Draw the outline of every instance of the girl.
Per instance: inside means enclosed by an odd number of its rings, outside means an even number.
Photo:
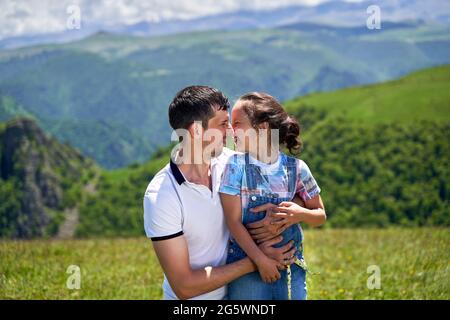
[[[259,272],[253,272],[230,283],[228,287],[228,298],[232,300],[247,299],[277,299],[306,299],[306,266],[304,262],[302,245],[303,235],[299,222],[305,222],[316,226],[324,223],[326,216],[323,204],[319,194],[320,190],[308,167],[303,161],[280,152],[279,145],[284,144],[291,154],[300,149],[301,143],[299,139],[300,129],[298,122],[287,114],[277,100],[268,94],[255,92],[246,94],[237,101],[232,110],[232,125],[235,132],[236,148],[243,154],[236,154],[231,157],[225,169],[221,185],[219,190],[227,224],[232,236],[229,243],[227,263],[239,260],[248,255],[256,265]],[[295,263],[291,266],[285,266],[265,255],[254,241],[245,225],[265,218],[265,211],[254,212],[256,208],[270,202],[276,211],[275,216],[282,219],[273,223],[285,226],[282,232],[282,241],[274,247],[279,247],[293,241],[297,250],[294,255]],[[300,196],[305,204],[304,208],[291,201],[296,195]]]

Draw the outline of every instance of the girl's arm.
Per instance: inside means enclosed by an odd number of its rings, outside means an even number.
[[[278,271],[278,267],[282,268],[277,261],[267,257],[255,243],[246,228],[242,223],[242,215],[241,200],[240,196],[231,195],[220,193],[221,201],[223,206],[226,222],[231,233],[240,246],[247,254],[252,261],[257,265],[264,282],[272,282],[277,280],[281,277]]]
[[[283,202],[278,207],[279,214],[276,216],[279,218],[285,218],[275,223],[281,224],[283,220],[291,225],[297,223],[303,222],[313,227],[321,226],[326,220],[326,214],[323,202],[319,194],[321,190],[313,176],[307,164],[303,160],[297,159],[297,173],[296,194],[303,198],[304,202],[304,206],[300,206],[291,202]]]

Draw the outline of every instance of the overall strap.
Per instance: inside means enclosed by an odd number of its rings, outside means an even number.
[[[297,162],[296,158],[288,156],[284,156],[286,160],[286,165],[288,177],[288,186],[289,192],[290,192],[295,195],[296,188],[297,184]]]
[[[255,179],[255,165],[250,163],[249,153],[245,153],[245,168],[244,168],[246,176],[248,190],[255,190],[257,187],[257,183]]]

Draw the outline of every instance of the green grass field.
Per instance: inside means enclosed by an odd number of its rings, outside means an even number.
[[[308,277],[308,299],[450,299],[450,282],[448,272],[450,265],[450,229],[424,228],[421,229],[382,229],[334,230],[330,229],[305,231],[305,255],[310,268],[315,274]],[[161,289],[162,273],[150,241],[143,237],[127,239],[40,240],[26,241],[0,241],[0,299],[160,299],[162,295]],[[78,265],[81,270],[81,289],[67,290],[66,281],[69,276],[66,272],[69,265]],[[381,272],[381,289],[367,289],[367,280],[370,275],[367,271],[369,265],[378,265]]]

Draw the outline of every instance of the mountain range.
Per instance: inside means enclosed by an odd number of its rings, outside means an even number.
[[[380,8],[382,24],[393,22],[412,21],[423,21],[428,24],[448,25],[450,21],[450,3],[439,0],[377,0],[347,1],[335,0],[322,2],[315,5],[279,4],[262,5],[255,7],[246,1],[240,1],[234,0],[237,9],[229,10],[223,8],[214,10],[215,14],[195,14],[195,9],[188,10],[193,16],[189,18],[181,18],[184,9],[177,10],[175,5],[170,6],[171,18],[164,17],[169,8],[158,7],[158,3],[154,3],[152,14],[156,19],[150,20],[142,19],[137,22],[128,23],[120,20],[107,24],[111,20],[106,17],[100,20],[88,21],[84,16],[82,29],[68,30],[60,32],[44,32],[11,36],[0,40],[0,48],[13,48],[48,43],[62,43],[77,40],[99,32],[107,32],[124,35],[147,36],[157,36],[190,32],[218,30],[226,31],[276,27],[298,23],[326,24],[332,26],[365,26],[369,14],[366,9],[373,4]],[[12,22],[19,23],[20,19]],[[222,5],[218,1],[217,6]]]
[[[157,148],[169,144],[171,131],[168,124],[167,109],[174,94],[186,85],[201,84],[219,88],[233,101],[247,91],[265,91],[284,101],[306,94],[389,80],[419,69],[450,62],[450,26],[430,24],[423,21],[387,22],[381,30],[370,30],[363,26],[330,26],[303,22],[272,28],[224,31],[195,32],[164,36],[138,37],[101,32],[84,39],[68,43],[41,45],[0,51],[0,119],[7,120],[22,115],[33,118],[46,132],[62,142],[67,142],[106,168],[116,168],[146,161]],[[314,8],[326,11],[325,5]]]

